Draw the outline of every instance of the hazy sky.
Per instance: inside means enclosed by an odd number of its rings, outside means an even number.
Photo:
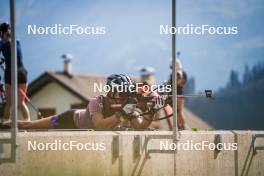
[[[79,73],[103,74],[122,73],[137,75],[139,66],[149,65],[155,68],[158,82],[167,79],[170,71],[168,67],[171,56],[171,40],[169,35],[159,35],[159,28],[160,24],[171,24],[171,0],[135,0],[131,1],[125,0],[54,0],[45,1],[39,0],[17,0],[17,35],[22,44],[25,64],[29,72],[30,81],[34,79],[43,72],[48,70],[55,71],[62,70],[62,61],[60,57],[63,53],[70,53],[74,55],[73,66],[74,72]],[[243,0],[223,0],[219,1],[203,0],[177,0],[177,25],[182,26],[189,24],[200,25],[205,24],[216,26],[238,26],[239,35],[205,35],[201,36],[195,35],[177,35],[177,50],[181,51],[180,57],[186,71],[196,78],[196,90],[208,88],[217,89],[227,83],[231,69],[237,70],[242,76],[245,64],[251,66],[264,60],[264,34],[263,30],[264,6],[264,1],[260,0],[247,1]],[[55,24],[69,25],[74,24],[84,26],[94,26],[98,25],[106,27],[106,35],[96,36],[83,35],[79,36],[58,35],[36,36],[27,34],[27,25],[53,26]],[[9,0],[0,0],[0,22],[9,20]]]

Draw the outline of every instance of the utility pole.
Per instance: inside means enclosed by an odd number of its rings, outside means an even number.
[[[17,110],[18,105],[17,98],[18,100],[17,81],[17,52],[16,33],[16,4],[15,0],[10,0],[10,11],[11,31],[11,82],[12,88],[11,95],[12,101],[11,99],[12,109],[12,120],[11,139],[11,148],[12,146],[11,154],[11,158],[13,162],[16,162],[17,150],[17,145],[18,147],[17,140],[17,132],[18,134],[17,122],[18,108]]]
[[[172,89],[173,96],[172,101],[173,99],[173,130],[174,142],[177,142],[178,140],[178,132],[177,115],[177,76],[176,59],[176,35],[175,30],[172,34],[172,83],[173,91]],[[176,0],[172,0],[172,28],[176,29]]]

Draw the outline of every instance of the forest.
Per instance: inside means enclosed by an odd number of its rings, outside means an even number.
[[[201,99],[194,99],[186,101],[186,106],[201,118],[211,125],[214,129],[221,129],[248,130],[246,129],[255,130],[264,130],[264,62],[255,65],[251,68],[246,65],[241,79],[239,79],[239,74],[234,70],[231,71],[229,80],[226,86],[215,93],[215,100]],[[187,85],[187,92],[194,89],[194,79],[193,77],[190,84],[190,81]]]

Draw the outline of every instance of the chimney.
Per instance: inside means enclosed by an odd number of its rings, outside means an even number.
[[[68,75],[71,76],[72,74],[72,65],[71,61],[73,57],[71,54],[64,54],[60,57],[62,57],[64,61],[64,68],[63,72]]]

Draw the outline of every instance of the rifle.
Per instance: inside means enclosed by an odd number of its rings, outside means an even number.
[[[121,110],[124,106],[129,104],[132,108],[133,106],[135,110],[140,111],[140,116],[142,116],[148,114],[153,116],[156,112],[165,107],[169,104],[173,96],[166,92],[158,92],[161,98],[164,102],[164,105],[160,108],[157,110],[152,109],[155,105],[155,101],[154,96],[141,94],[141,93],[134,92],[132,93],[127,93],[127,98],[125,102],[121,104],[122,103],[116,103],[117,98],[113,99],[105,97],[107,100],[103,102],[108,102],[108,105],[104,105],[104,106],[108,106],[110,110],[117,111]],[[205,90],[204,92],[196,94],[177,95],[177,98],[196,98],[203,97],[211,99],[215,99],[212,95],[212,90]],[[164,117],[157,119],[151,121],[157,121],[169,118],[173,115],[171,114]],[[111,100],[115,100],[116,101],[111,101]]]

